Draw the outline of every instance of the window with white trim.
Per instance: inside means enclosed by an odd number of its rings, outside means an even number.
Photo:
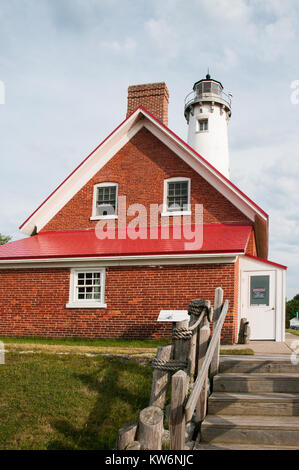
[[[197,124],[198,122],[198,127],[197,131],[199,132],[203,132],[208,131],[208,119],[198,119]]]
[[[189,178],[179,177],[171,178],[164,181],[164,210],[162,215],[190,215],[190,188],[191,182]]]
[[[104,302],[105,296],[105,268],[91,268],[81,269],[71,269],[70,290],[70,295],[69,302],[67,305],[68,308],[76,307],[83,308],[105,308],[106,306]]]
[[[93,206],[93,211],[91,219],[95,220],[99,219],[108,218],[117,218],[117,205],[118,187],[118,183],[112,183],[107,182],[101,183],[95,185],[94,189]]]

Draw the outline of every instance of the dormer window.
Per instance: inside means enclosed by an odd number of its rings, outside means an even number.
[[[93,207],[93,212],[91,220],[95,220],[117,218],[117,203],[118,187],[117,183],[106,182],[97,184],[94,188]]]
[[[191,182],[189,178],[181,177],[176,177],[174,178],[170,178],[164,181],[164,208],[162,216],[191,215],[190,202],[190,190]]]

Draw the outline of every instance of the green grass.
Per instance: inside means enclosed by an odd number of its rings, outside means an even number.
[[[128,347],[135,348],[133,347],[148,348],[152,347],[154,348],[165,345],[169,344],[171,341],[171,339],[163,339],[159,340],[143,339],[125,339],[121,338],[113,339],[92,339],[70,338],[52,338],[30,337],[0,337],[0,341],[7,343],[37,344],[59,345],[76,346],[122,347]]]
[[[248,348],[249,349],[228,349],[220,350],[220,354],[223,355],[254,355],[254,351],[252,349]]]
[[[6,364],[0,366],[0,449],[114,449],[118,429],[126,423],[137,420],[141,410],[148,406],[152,377],[152,370],[150,366],[142,365],[135,361],[126,361],[113,358],[89,357],[74,355],[59,355],[6,353]]]
[[[298,335],[299,337],[299,330],[290,329],[286,329],[286,332],[296,335]]]

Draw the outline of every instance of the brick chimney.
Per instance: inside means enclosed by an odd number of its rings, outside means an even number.
[[[128,101],[127,116],[129,116],[137,107],[141,105],[145,108],[164,124],[167,126],[168,124],[168,111],[169,93],[166,84],[163,82],[159,83],[143,84],[139,85],[129,86],[128,91]]]

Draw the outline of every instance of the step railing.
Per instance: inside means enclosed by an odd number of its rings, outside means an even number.
[[[185,433],[187,423],[192,421],[197,425],[203,421],[207,412],[207,405],[209,390],[212,384],[213,378],[218,372],[219,368],[220,342],[221,332],[228,309],[228,301],[223,302],[223,291],[220,287],[215,290],[214,311],[207,315],[203,319],[197,333],[198,337],[198,341],[197,360],[198,364],[196,380],[194,384],[190,383],[190,376],[185,372],[181,370],[172,376],[171,408],[170,417],[170,446],[171,450],[185,450]],[[211,338],[210,334],[210,327],[212,313],[213,313],[213,333]]]
[[[194,437],[193,432],[204,419],[207,412],[207,401],[213,378],[218,373],[219,361],[221,332],[228,309],[228,301],[223,302],[223,289],[219,287],[215,290],[214,307],[213,309],[209,300],[196,299],[190,302],[188,311],[190,319],[173,324],[172,339],[172,344],[158,348],[157,354],[152,362],[153,372],[152,386],[149,403],[149,407],[141,411],[139,421],[125,426],[119,430],[117,448],[124,449],[158,450],[169,446],[171,450],[186,450],[186,434],[190,444]],[[171,404],[166,406],[168,391],[171,383]],[[210,323],[213,323],[213,333],[211,337]],[[168,443],[165,442],[165,438],[168,434]]]
[[[226,300],[219,313],[219,317],[216,316],[214,311],[214,324],[213,335],[208,347],[208,348],[198,375],[190,396],[185,407],[186,422],[191,420],[200,397],[200,395],[204,386],[207,375],[211,381],[218,372],[219,368],[220,340],[221,332],[228,309],[228,301]]]

